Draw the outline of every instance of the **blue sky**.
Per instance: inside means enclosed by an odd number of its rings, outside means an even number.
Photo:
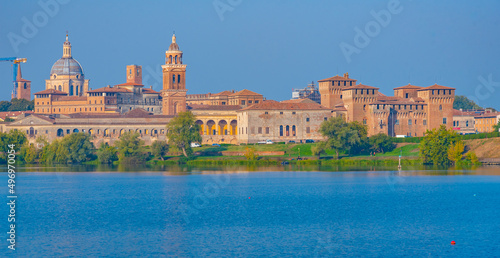
[[[187,66],[187,86],[189,94],[247,89],[261,93],[268,99],[284,100],[290,98],[292,89],[305,87],[307,83],[347,72],[360,83],[381,88],[381,92],[392,96],[392,89],[410,83],[421,86],[429,86],[435,83],[457,88],[457,94],[474,98],[483,106],[500,108],[500,64],[499,1],[412,1],[408,0],[360,1],[260,1],[256,0],[160,1],[114,1],[40,0],[52,4],[48,11],[37,1],[3,1],[0,5],[0,57],[27,57],[29,62],[22,65],[23,77],[32,81],[32,92],[43,90],[52,65],[62,56],[62,44],[68,29],[73,49],[73,57],[81,63],[92,89],[123,83],[125,79],[125,66],[129,64],[142,65],[145,83],[157,90],[161,89],[160,65],[164,63],[164,53],[168,49],[174,29]],[[0,62],[1,100],[10,99],[12,66],[7,62]],[[35,25],[37,32],[26,33],[23,29],[26,20]],[[356,41],[357,29],[368,35],[369,42]],[[340,45],[358,48],[346,58]],[[372,14],[390,13],[390,22],[385,15],[380,23]],[[24,39],[22,43],[13,44],[10,38],[14,35]]]

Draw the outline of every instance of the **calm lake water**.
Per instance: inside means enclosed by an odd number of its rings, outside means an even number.
[[[200,169],[192,168],[152,169],[169,171],[118,172],[116,168],[26,168],[21,171],[47,171],[17,173],[17,251],[7,250],[6,233],[3,234],[2,254],[30,257],[49,256],[180,256],[184,257],[277,256],[327,257],[332,256],[474,256],[485,257],[500,256],[500,171],[498,167],[482,168],[470,171],[462,170],[433,171],[429,170],[392,171],[369,168],[359,171],[280,171],[294,168],[224,168]],[[7,216],[9,211],[7,205],[1,205],[2,232],[8,231]],[[1,187],[3,194],[7,195],[7,173],[1,173],[4,180]],[[49,172],[70,170],[88,172]]]

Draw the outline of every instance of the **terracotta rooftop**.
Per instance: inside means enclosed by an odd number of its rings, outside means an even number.
[[[354,79],[348,78],[337,75],[329,78],[328,78],[317,81],[320,82],[329,81],[338,80],[353,81],[357,81]]]
[[[112,87],[106,86],[107,87],[100,88],[93,90],[88,91],[89,93],[106,92],[125,92],[131,92],[130,90],[123,88],[116,87]]]
[[[453,116],[474,116],[478,115],[478,113],[470,111],[463,111],[455,109],[453,109]]]
[[[141,108],[137,108],[123,114],[117,113],[79,113],[69,114],[68,116],[71,118],[168,118],[173,117],[175,116],[159,115],[153,115],[152,113],[148,112]]]
[[[304,98],[302,99],[293,99],[281,101],[281,103],[316,103],[316,102],[308,98]]]
[[[414,85],[409,84],[401,87],[394,88],[393,90],[406,89],[420,89],[424,88],[420,86],[416,86]]]
[[[343,88],[342,90],[360,89],[371,89],[378,90],[379,88],[374,87],[366,85],[360,84],[356,85],[355,85]]]
[[[487,112],[489,113],[475,114],[474,117],[477,118],[492,118],[496,117],[500,115],[500,112]]]
[[[152,89],[148,88],[143,88],[142,92],[148,94],[160,94],[160,92],[158,92]]]
[[[5,120],[6,117],[17,117],[18,115],[27,114],[32,114],[35,112],[31,111],[8,111],[4,112],[0,112],[0,118],[4,120]]]
[[[34,95],[48,94],[55,95],[67,95],[67,93],[65,92],[60,91],[53,89],[48,89],[38,92],[34,93]]]
[[[436,90],[440,89],[449,90],[455,90],[455,88],[453,88],[445,86],[434,84],[434,85],[427,87],[422,88],[417,91],[432,90]]]
[[[125,83],[116,85],[114,86],[139,86],[143,87],[145,85],[139,84],[138,84],[131,82],[127,82],[129,83]]]
[[[188,107],[189,110],[213,110],[226,111],[237,110],[241,109],[241,106],[237,105],[210,105],[194,104],[190,104]]]
[[[285,103],[279,102],[272,100],[267,100],[260,103],[241,109],[241,111],[246,110],[332,110],[330,109],[322,106],[314,102],[315,103]]]
[[[218,93],[210,95],[212,96],[228,96],[234,93],[234,91],[226,91],[228,90],[220,92]]]
[[[235,93],[232,93],[231,96],[238,96],[242,95],[246,96],[250,95],[255,96],[262,96],[262,95],[252,91],[245,89],[242,90]]]

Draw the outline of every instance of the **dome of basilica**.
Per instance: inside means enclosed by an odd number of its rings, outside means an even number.
[[[51,70],[51,75],[55,74],[58,75],[76,75],[83,76],[83,70],[79,62],[71,57],[67,58],[62,58],[55,62]]]

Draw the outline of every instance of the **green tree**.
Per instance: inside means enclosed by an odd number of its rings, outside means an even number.
[[[246,147],[245,150],[244,156],[246,157],[248,161],[253,161],[257,160],[258,156],[258,155],[255,148],[253,147]]]
[[[140,163],[144,162],[146,158],[144,145],[144,141],[139,138],[139,133],[130,131],[123,134],[118,141],[114,142],[118,152],[118,156],[120,163]]]
[[[162,161],[164,160],[164,156],[168,153],[169,149],[169,145],[164,141],[160,141],[158,140],[154,142],[153,142],[151,146],[152,155],[157,158],[161,159]]]
[[[454,163],[455,164],[459,163],[462,159],[464,150],[465,148],[464,144],[460,141],[458,141],[452,144],[451,144],[448,150],[448,159]]]
[[[483,109],[473,101],[467,98],[466,96],[456,95],[455,98],[453,105],[453,108],[458,110],[461,109],[465,110],[478,109]]]
[[[395,145],[393,141],[393,138],[385,134],[381,133],[369,137],[369,141],[370,149],[375,152],[381,152],[383,153],[391,151],[395,148]]]
[[[448,150],[452,144],[458,143],[459,139],[459,135],[455,132],[451,130],[447,130],[445,125],[441,125],[440,128],[436,128],[432,130],[428,130],[423,138],[420,143],[420,155],[422,158],[424,164],[447,165],[450,163],[450,159],[448,157]]]
[[[322,141],[323,142],[319,142],[315,145],[311,147],[311,151],[313,155],[317,155],[319,159],[321,156],[321,154],[326,154],[326,151],[327,147],[326,142]]]
[[[9,107],[13,104],[9,101],[0,101],[0,112],[2,112],[9,111]]]
[[[114,161],[118,160],[116,148],[114,146],[110,146],[106,143],[102,142],[99,147],[96,151],[99,163],[111,163]]]
[[[493,129],[494,132],[499,132],[500,130],[500,119],[499,122],[495,125],[493,127],[494,131]]]
[[[167,136],[169,140],[169,143],[175,146],[182,151],[184,156],[188,157],[192,154],[192,150],[190,144],[193,142],[201,142],[202,140],[200,133],[200,126],[196,122],[196,118],[191,112],[187,111],[185,112],[180,112],[176,117],[171,120],[167,126]]]
[[[47,144],[43,146],[39,156],[39,161],[42,163],[48,164],[57,163],[57,151],[60,143],[60,139],[56,139],[49,144]]]
[[[57,151],[61,153],[61,155],[58,159],[59,162],[63,161],[65,155],[66,162],[71,163],[80,163],[91,159],[93,153],[94,147],[91,141],[91,135],[84,133],[73,133],[64,137],[61,142]]]
[[[466,155],[466,159],[472,163],[473,164],[478,164],[480,163],[478,158],[474,151],[469,151]]]
[[[33,110],[34,106],[34,100],[30,101],[29,101],[25,99],[18,99],[14,98],[16,99],[12,99],[11,104],[8,109],[8,111],[22,111]]]
[[[38,156],[38,152],[34,144],[26,144],[21,148],[20,155],[26,163],[34,163]]]
[[[10,130],[9,132],[5,133],[0,133],[0,148],[1,152],[5,153],[9,150],[9,146],[7,145],[14,144],[15,146],[14,150],[19,151],[23,145],[27,142],[27,138],[25,134],[22,132],[18,130]]]
[[[320,131],[323,136],[327,137],[326,146],[336,152],[337,160],[339,157],[339,151],[345,151],[351,154],[362,149],[363,146],[366,141],[367,130],[366,127],[358,122],[354,122],[350,123],[345,122],[343,118],[339,117],[335,117],[327,121],[325,121],[321,124]]]

